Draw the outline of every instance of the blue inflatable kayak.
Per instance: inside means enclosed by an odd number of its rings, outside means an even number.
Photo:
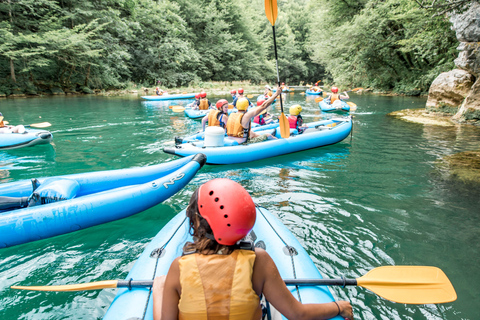
[[[158,96],[154,95],[150,96],[143,96],[140,98],[146,99],[144,100],[155,101],[167,100],[186,99],[194,99],[195,97],[195,93],[190,93],[192,94],[180,94],[166,95]]]
[[[307,89],[305,93],[311,95],[322,95],[323,93],[323,91],[318,91],[316,92],[309,89]]]
[[[2,184],[0,190],[0,205],[4,211],[0,215],[0,248],[21,244],[70,232],[127,217],[143,211],[164,201],[182,189],[195,175],[205,162],[205,157],[202,153],[181,161],[173,161],[169,163],[143,168],[136,168],[120,170],[95,172],[34,180],[34,192],[30,181],[24,181]],[[27,203],[29,207],[5,211],[17,205],[26,206]]]
[[[190,108],[186,107],[184,111],[186,116],[192,119],[202,119],[206,115],[213,109],[201,110],[197,110]]]
[[[221,147],[204,147],[202,140],[180,144],[176,141],[177,145],[175,147],[163,148],[164,152],[180,156],[187,156],[198,153],[204,153],[207,157],[207,164],[226,164],[243,163],[305,150],[328,145],[340,142],[350,134],[352,127],[352,120],[349,116],[343,118],[324,120],[306,124],[309,128],[304,133],[298,134],[297,130],[291,129],[291,136],[286,139],[280,137],[279,123],[259,127],[254,129],[258,134],[267,133],[275,134],[279,139],[240,145],[232,139],[224,138],[225,146]],[[275,132],[272,130],[276,128]]]
[[[27,128],[25,133],[0,133],[0,150],[15,149],[20,148],[42,144],[47,144],[51,142],[53,138],[53,136],[49,131],[40,129],[33,129]]]
[[[283,279],[322,279],[321,275],[308,254],[295,237],[277,218],[264,208],[257,208],[257,217],[255,225],[252,231],[247,237],[254,242],[256,247],[264,248],[273,259]],[[188,241],[193,241],[189,233],[189,224],[184,210],[168,222],[146,248],[129,273],[126,279],[141,280],[151,280],[161,275],[166,275],[173,260],[182,254],[183,245]],[[126,288],[119,289],[103,320],[116,320],[139,319],[149,320],[153,319],[153,306],[150,288],[134,287],[130,290]],[[327,286],[288,286],[295,298],[301,299],[302,303],[325,303],[335,301]],[[272,320],[286,319],[272,309]],[[342,319],[340,316],[334,319]]]
[[[332,104],[328,103],[324,100],[320,101],[319,104],[320,109],[324,112],[328,112],[343,111],[347,112],[350,111],[350,106],[345,101],[337,100]]]

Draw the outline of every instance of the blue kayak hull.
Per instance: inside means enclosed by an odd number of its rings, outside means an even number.
[[[257,247],[262,247],[267,251],[274,261],[283,279],[322,279],[321,275],[310,257],[292,233],[275,217],[267,210],[263,208],[257,208],[257,219],[253,230],[249,236],[255,243]],[[193,241],[188,231],[189,227],[188,220],[185,215],[185,211],[182,211],[169,222],[157,235],[146,248],[129,273],[126,279],[141,280],[151,280],[161,275],[166,275],[173,260],[181,255],[184,242]],[[123,288],[119,289],[117,294],[103,319],[108,320],[115,320],[140,319],[149,320],[153,319],[153,310],[152,297],[149,288],[143,288],[135,287],[130,290]],[[335,301],[327,286],[288,286],[295,298],[301,298],[302,303],[323,303]],[[291,251],[298,253],[291,255],[286,253]],[[285,250],[292,246],[294,250]],[[334,319],[341,319],[339,316]]]
[[[0,133],[0,150],[14,149],[32,146],[42,144],[48,144],[53,140],[53,136],[48,130],[32,129],[28,128],[25,133]]]
[[[185,112],[184,110],[186,116],[192,119],[202,119],[206,115],[213,109],[201,110],[197,110],[190,108],[185,108]]]
[[[325,112],[336,112],[334,111],[346,112],[350,111],[350,107],[345,101],[341,101],[341,104],[335,105],[334,103],[333,105],[326,102],[324,101],[326,100],[323,100],[319,102],[319,106],[322,111]]]
[[[143,96],[140,98],[146,99],[144,100],[155,101],[167,100],[186,99],[194,99],[195,97],[195,93],[191,93],[193,94],[175,94],[171,95],[153,96]]]
[[[143,211],[164,201],[182,189],[195,175],[205,162],[204,155],[200,154],[190,159],[180,167],[173,171],[174,166],[168,166],[168,174],[164,173],[159,177],[149,177],[141,172],[142,177],[133,176],[131,169],[125,169],[125,174],[117,185],[115,181],[101,182],[103,172],[92,173],[83,177],[78,177],[76,181],[83,182],[84,192],[90,187],[90,191],[105,189],[109,183],[110,187],[108,190],[75,197],[75,198],[41,205],[8,211],[0,213],[0,248],[16,245],[67,233],[100,224],[124,218]],[[88,177],[92,178],[92,185],[88,185]],[[118,171],[112,175],[120,174]]]
[[[323,92],[321,91],[317,91],[319,92],[312,91],[308,89],[307,89],[305,93],[311,95],[322,95]]]
[[[203,141],[192,142],[179,144],[174,147],[164,148],[164,152],[180,156],[187,156],[201,152],[207,156],[207,164],[233,164],[259,160],[314,148],[328,145],[340,142],[350,134],[352,127],[352,120],[349,116],[342,119],[337,119],[325,120],[306,124],[311,128],[307,132],[297,135],[293,133],[289,138],[285,139],[281,138],[252,144],[217,147],[203,147]],[[272,126],[277,126],[276,136],[280,138],[280,131],[277,124],[272,125],[264,126],[265,133],[273,133]],[[259,134],[263,132],[255,130]]]

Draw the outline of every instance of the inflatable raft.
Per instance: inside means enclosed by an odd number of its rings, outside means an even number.
[[[0,207],[4,212],[0,212],[0,248],[21,244],[70,232],[127,217],[143,211],[164,201],[182,189],[195,175],[205,162],[205,157],[202,153],[191,157],[149,167],[87,173],[37,179],[30,181],[20,181],[0,185]],[[27,208],[15,209],[27,205]]]
[[[0,150],[4,150],[21,148],[31,146],[42,144],[47,144],[51,142],[54,136],[49,131],[40,129],[33,129],[27,128],[25,133],[0,133]]]
[[[206,115],[213,109],[201,110],[197,110],[190,108],[186,107],[184,111],[186,116],[192,119],[202,119]]]
[[[207,156],[207,164],[226,164],[243,163],[305,150],[337,143],[344,139],[350,134],[352,127],[352,121],[351,117],[345,117],[341,118],[325,120],[305,124],[310,128],[300,135],[295,129],[291,129],[291,136],[286,139],[281,138],[278,123],[252,129],[261,134],[266,133],[274,134],[279,139],[273,140],[269,140],[257,143],[239,145],[234,139],[224,138],[224,146],[208,147],[204,147],[204,141],[198,140],[191,142],[179,144],[180,140],[176,139],[177,146],[162,149],[164,152],[181,156],[187,156],[201,152]]]
[[[350,106],[345,101],[337,100],[332,104],[328,103],[324,100],[320,101],[319,104],[320,109],[324,112],[329,112],[342,111],[346,112],[350,111]]]
[[[295,237],[280,221],[264,208],[257,208],[257,218],[254,228],[246,238],[254,242],[255,246],[265,249],[273,259],[283,279],[322,279],[321,275],[308,254]],[[189,225],[184,210],[169,222],[157,235],[146,248],[129,273],[126,280],[151,280],[160,275],[166,275],[173,260],[182,254],[183,245],[188,241],[192,241],[188,231]],[[132,287],[132,289],[125,288],[119,289],[103,320],[116,320],[139,319],[149,320],[153,319],[152,294],[150,288]],[[325,303],[335,301],[327,286],[287,286],[295,298],[299,299],[304,303]],[[271,320],[286,319],[271,307]],[[339,320],[343,318],[335,317]]]
[[[155,101],[167,100],[186,99],[194,99],[195,97],[195,93],[190,93],[192,94],[180,94],[166,95],[158,96],[154,95],[150,96],[143,96],[140,98],[146,99],[144,100]]]
[[[318,91],[316,92],[309,89],[307,89],[305,93],[311,95],[322,95],[323,93],[322,91]]]

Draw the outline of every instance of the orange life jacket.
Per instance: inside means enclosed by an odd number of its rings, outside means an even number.
[[[199,105],[199,109],[202,110],[207,110],[209,106],[208,104],[208,100],[205,98],[201,98],[203,99],[200,99]]]
[[[205,320],[209,319],[222,320],[261,320],[261,309],[258,296],[253,289],[252,281],[253,267],[255,260],[255,253],[250,250],[238,249],[228,255],[215,254],[209,255],[204,255],[196,253],[183,256],[179,261],[181,294],[178,306],[180,320]]]
[[[218,115],[222,112],[219,110],[211,110],[208,115],[208,126],[219,126],[223,127],[222,124],[219,118],[223,115]]]
[[[333,104],[336,100],[340,100],[339,95],[340,94],[332,94],[330,100],[330,104]]]
[[[232,113],[229,117],[227,123],[227,135],[230,136],[240,138],[247,138],[249,133],[249,128],[244,128],[241,123],[244,113],[240,112],[236,112],[238,113]]]

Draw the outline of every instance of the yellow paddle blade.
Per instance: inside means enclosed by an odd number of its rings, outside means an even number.
[[[108,280],[104,281],[101,281],[89,283],[81,284],[64,285],[52,286],[11,286],[11,289],[25,290],[38,291],[76,291],[91,290],[95,290],[109,288],[117,288],[117,280]]]
[[[360,90],[363,90],[365,88],[358,87],[360,88],[355,88],[350,91],[354,91],[353,92]]]
[[[7,121],[3,121],[4,124],[7,125],[10,123]]]
[[[279,117],[279,121],[281,137],[284,138],[289,138],[290,136],[290,127],[287,118],[283,112],[282,112],[280,116]]]
[[[290,91],[295,91],[295,88],[289,88]]]
[[[325,98],[329,95],[324,91],[323,93],[322,91],[322,96]]]
[[[355,103],[351,102],[346,102],[350,107],[350,111],[355,111],[357,109],[357,105]]]
[[[388,300],[399,303],[414,304],[422,304],[445,303],[455,301],[457,297],[456,293],[450,281],[441,269],[435,267],[421,266],[384,266],[372,270],[363,276],[357,279],[357,285],[365,288]]]
[[[43,122],[41,123],[36,123],[28,125],[31,127],[39,128],[43,128],[50,127],[51,125],[51,123],[47,122]]]
[[[185,107],[178,105],[174,106],[172,108],[173,113],[174,112],[178,112],[176,113],[183,112],[185,109]]]
[[[270,22],[273,27],[277,18],[278,14],[277,0],[265,0],[265,11],[267,18]]]
[[[249,94],[248,96],[247,94],[247,98],[251,99],[252,97],[253,99],[253,94]]]
[[[187,92],[182,92],[182,94],[187,94]]]
[[[324,99],[321,97],[317,97],[316,99],[315,97],[315,102],[318,103]]]

